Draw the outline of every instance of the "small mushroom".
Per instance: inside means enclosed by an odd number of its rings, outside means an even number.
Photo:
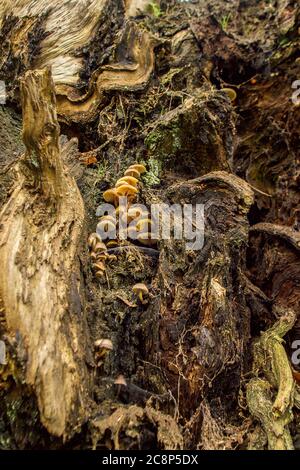
[[[135,187],[137,187],[138,183],[139,183],[138,179],[132,176],[125,176],[121,178],[117,181],[117,182],[115,186],[116,188],[122,185],[123,183],[127,183]]]
[[[113,261],[117,261],[117,259],[118,259],[116,255],[110,254],[108,257],[108,263],[112,262]]]
[[[98,339],[100,340],[96,340],[94,343],[95,348],[109,350],[113,350],[113,344],[111,340],[109,339]]]
[[[124,174],[125,178],[127,176],[131,176],[137,178],[137,180],[140,176],[140,172],[134,168],[130,168],[126,170]]]
[[[115,379],[114,384],[120,386],[127,386],[127,383],[125,377],[122,375],[120,375]]]
[[[95,253],[102,253],[107,251],[107,249],[106,245],[102,242],[98,242],[95,247],[94,250]]]
[[[108,353],[114,349],[112,341],[109,339],[100,339],[95,341],[94,345],[97,350],[97,352],[96,354],[98,359],[104,358]],[[101,366],[103,362],[99,362],[97,366]]]
[[[96,233],[93,233],[89,236],[88,241],[88,245],[93,251],[97,243],[102,241],[100,236]]]
[[[93,263],[92,267],[98,272],[99,271],[100,271],[104,272],[105,270],[105,266],[103,262],[99,261],[97,263]]]
[[[104,277],[105,271],[97,271],[95,274],[96,277],[102,279]]]
[[[126,181],[118,180],[116,184],[115,185],[116,190],[118,187],[119,187],[123,185],[130,185],[130,183]]]
[[[235,90],[231,88],[222,88],[222,92],[223,91],[227,94],[231,101],[232,102],[234,102],[236,100],[237,96],[237,94]]]
[[[116,189],[117,195],[120,197],[126,197],[131,201],[135,196],[138,192],[137,188],[134,187],[134,186],[127,184],[123,184],[125,185],[120,186]]]
[[[142,164],[135,164],[131,165],[128,169],[130,170],[133,169],[137,171],[141,174],[142,174],[146,172],[146,169],[144,165]]]
[[[90,255],[93,261],[94,259],[97,263],[98,260],[102,262],[103,260],[104,262],[107,256],[107,249],[106,245],[102,242],[98,242],[94,247],[93,250]]]
[[[111,203],[113,203],[115,206],[118,202],[118,196],[116,190],[116,188],[106,190],[103,194],[103,198],[106,202]]]
[[[117,240],[112,240],[108,241],[106,245],[108,249],[115,248],[119,246],[119,244]]]
[[[147,297],[149,293],[148,289],[146,285],[142,283],[137,283],[139,284],[134,285],[132,289],[133,291],[138,297],[143,304],[145,303],[143,295]]]
[[[96,254],[96,255],[95,259],[96,263],[101,262],[101,263],[105,263],[105,261],[109,258],[109,254],[107,253],[99,253],[101,254]]]

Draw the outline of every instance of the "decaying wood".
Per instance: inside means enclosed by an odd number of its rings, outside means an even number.
[[[64,0],[55,0],[50,3],[43,0],[27,2],[19,0],[13,3],[8,0],[2,0],[0,6],[0,24],[3,28],[7,22],[9,40],[14,49],[9,48],[6,56],[2,57],[2,65],[12,54],[16,58],[27,50],[29,39],[28,35],[33,33],[35,26],[42,20],[39,25],[43,32],[39,46],[38,54],[33,59],[33,67],[38,69],[51,65],[54,83],[58,85],[75,85],[79,80],[79,75],[83,65],[83,57],[77,56],[76,50],[89,44],[91,37],[95,32],[103,11],[107,6],[110,0],[89,0],[88,2]],[[8,26],[11,21],[12,29]],[[22,60],[27,60],[23,55]]]
[[[207,207],[205,233],[205,249],[195,253],[189,258],[188,254],[184,255],[184,247],[175,241],[163,243],[161,247],[160,263],[154,283],[160,291],[160,297],[156,304],[150,306],[148,316],[156,321],[160,318],[158,326],[153,326],[160,338],[160,352],[153,348],[151,335],[144,334],[147,340],[147,357],[151,357],[153,363],[159,356],[159,362],[166,375],[177,402],[177,412],[184,419],[191,423],[188,440],[191,447],[200,445],[201,435],[193,425],[193,417],[199,413],[198,409],[201,398],[211,389],[209,401],[218,401],[225,414],[229,412],[230,406],[234,406],[234,397],[240,386],[240,374],[249,339],[249,314],[242,288],[244,282],[241,276],[243,252],[246,248],[248,232],[246,216],[253,199],[253,193],[250,187],[242,180],[225,172],[212,172],[200,178],[177,184],[169,188],[166,194],[170,203],[183,203],[203,204]],[[228,389],[228,381],[232,383]]]
[[[4,53],[0,63],[0,68],[5,66],[9,60],[20,61],[19,69],[29,68],[36,69],[51,66],[57,97],[57,111],[61,120],[87,121],[95,118],[97,110],[103,98],[103,93],[110,90],[131,91],[143,88],[148,82],[154,66],[154,47],[158,41],[145,30],[140,30],[135,23],[128,22],[125,26],[116,50],[114,63],[100,67],[93,72],[86,92],[79,92],[77,87],[80,83],[80,77],[85,68],[85,50],[93,39],[97,40],[97,34],[101,18],[114,18],[117,14],[124,15],[123,1],[111,2],[107,0],[93,0],[86,2],[71,2],[67,0],[54,2],[50,7],[48,2],[35,1],[28,3],[20,1],[12,6],[10,1],[4,1],[0,11],[0,25],[7,30],[5,40],[14,46]],[[41,39],[38,50],[33,52],[29,46],[30,37],[38,28]]]
[[[291,310],[283,314],[276,324],[266,332],[262,333],[261,337],[255,345],[254,360],[254,368],[255,374],[263,373],[268,379],[255,378],[251,379],[247,385],[247,399],[249,408],[251,412],[261,423],[267,435],[269,450],[290,450],[294,448],[288,427],[293,418],[292,410],[294,403],[295,386],[289,361],[283,345],[282,346],[283,338],[286,334],[294,325],[296,318],[295,312]],[[272,397],[274,393],[273,387],[277,393],[274,401]]]
[[[94,117],[103,97],[103,92],[112,90],[123,91],[134,91],[143,88],[148,82],[154,66],[154,48],[156,41],[147,32],[139,30],[134,23],[128,23],[126,26],[116,52],[116,63],[104,66],[91,77],[90,88],[86,94],[80,97],[74,96],[74,89],[68,93],[69,89],[57,88],[58,102],[58,112],[63,120],[87,121]]]
[[[83,335],[85,324],[83,311],[80,299],[80,278],[77,252],[82,234],[84,215],[84,208],[81,196],[73,179],[68,175],[61,160],[59,142],[59,127],[56,114],[54,89],[50,70],[27,72],[21,85],[23,112],[23,136],[26,147],[25,154],[13,169],[16,173],[14,190],[1,212],[0,255],[1,264],[0,293],[4,315],[6,338],[16,347],[17,359],[12,357],[11,361],[23,360],[16,377],[27,387],[32,388],[37,398],[41,421],[49,432],[58,436],[66,436],[73,433],[75,428],[86,416],[87,378],[83,355],[86,340]]]

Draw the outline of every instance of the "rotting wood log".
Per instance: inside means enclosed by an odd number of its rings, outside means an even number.
[[[244,367],[243,360],[249,345],[250,331],[250,316],[243,291],[244,281],[241,275],[243,268],[243,252],[246,248],[248,235],[247,213],[253,201],[253,192],[247,183],[233,175],[221,171],[207,174],[202,177],[173,185],[165,192],[170,204],[202,204],[206,207],[205,230],[205,249],[188,253],[180,241],[174,240],[161,242],[159,266],[152,284],[160,294],[156,302],[151,304],[146,314],[149,319],[148,330],[143,331],[146,348],[145,357],[151,358],[150,362],[160,366],[166,377],[166,389],[171,389],[176,405],[175,410],[179,418],[189,423],[186,439],[190,447],[201,446],[201,433],[197,429],[197,417],[202,397],[209,396],[207,406],[214,402],[219,404],[223,416],[229,415],[238,395],[241,373]],[[150,335],[150,329],[155,332],[155,336]]]
[[[10,361],[15,363],[15,379],[31,390],[37,399],[41,422],[51,434],[64,437],[71,436],[86,416],[88,399],[88,384],[86,367],[83,359],[86,339],[83,334],[86,327],[83,310],[80,299],[80,275],[77,251],[82,235],[84,215],[83,202],[75,181],[68,174],[61,159],[59,141],[59,126],[57,120],[54,89],[51,73],[49,69],[42,71],[27,72],[21,84],[23,115],[23,137],[26,148],[25,153],[12,170],[15,174],[14,189],[0,213],[0,260],[1,264],[0,287],[2,314],[5,325],[5,336],[11,347]]]

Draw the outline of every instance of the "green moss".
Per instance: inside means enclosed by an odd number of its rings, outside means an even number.
[[[152,158],[147,161],[148,170],[143,176],[143,181],[147,187],[152,187],[157,185],[160,184],[160,176],[162,169],[162,163],[159,161],[153,158]]]
[[[145,144],[148,149],[153,156],[154,159],[158,159],[159,161],[168,160],[173,157],[177,152],[177,151],[181,149],[183,144],[179,122],[175,121],[170,123],[167,125],[162,124],[157,128],[149,133],[145,140]]]
[[[150,14],[158,18],[159,17],[163,14],[162,13],[159,5],[155,2],[150,2],[147,9]]]
[[[9,419],[10,423],[14,423],[17,419],[18,413],[20,409],[22,404],[22,400],[12,400],[8,402],[7,411],[7,415]]]

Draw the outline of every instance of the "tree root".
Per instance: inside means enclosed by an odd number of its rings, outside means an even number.
[[[282,344],[284,335],[293,327],[296,320],[296,316],[293,310],[289,310],[267,331],[263,333],[258,341],[254,344],[254,372],[256,377],[251,379],[247,386],[247,400],[249,409],[251,413],[261,424],[267,436],[269,450],[293,450],[293,444],[288,425],[293,419],[292,409],[294,405],[295,386],[290,365],[284,348]],[[267,378],[258,378],[259,373],[263,373]],[[276,395],[274,400],[274,392],[276,389]]]

